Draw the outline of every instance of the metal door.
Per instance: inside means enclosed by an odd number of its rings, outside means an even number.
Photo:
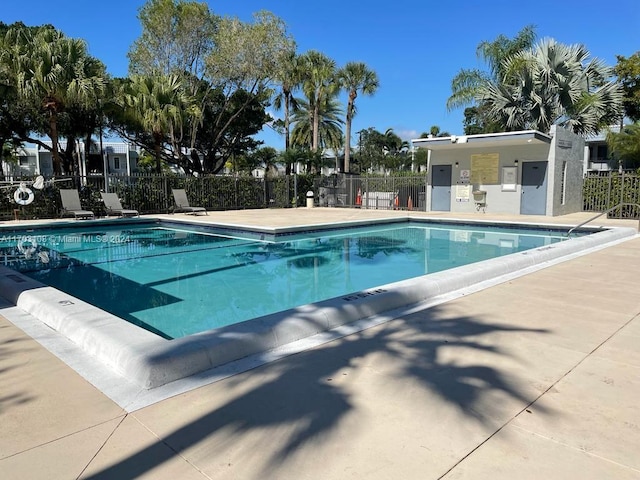
[[[544,161],[539,161],[535,162],[522,162],[522,190],[520,214],[542,215],[546,215],[547,185],[547,170],[548,162]]]
[[[452,180],[451,182],[452,169],[452,165],[432,165],[432,184],[431,207],[431,211],[450,211],[451,207],[451,190]]]

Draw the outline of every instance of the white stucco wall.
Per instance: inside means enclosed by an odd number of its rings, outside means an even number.
[[[522,162],[527,161],[544,161],[548,159],[550,146],[546,144],[537,144],[524,146],[488,147],[479,147],[464,144],[454,150],[436,151],[431,151],[431,165],[452,165],[451,212],[476,212],[476,207],[472,195],[469,202],[456,202],[456,185],[465,184],[460,178],[460,171],[465,170],[471,170],[471,155],[478,154],[488,154],[497,153],[499,157],[498,183],[477,185],[472,185],[472,190],[483,190],[487,192],[485,212],[513,214],[520,214],[521,184],[521,178]],[[515,191],[502,191],[502,168],[516,166],[515,160],[518,159],[517,172],[517,185]],[[431,209],[431,197],[432,189],[429,187],[427,208]],[[458,161],[458,167],[454,166]]]
[[[547,176],[546,215],[561,215],[582,210],[582,191],[584,154],[585,142],[583,138],[565,129],[553,126],[550,133],[552,137],[550,144],[540,140],[514,145],[499,145],[509,140],[509,134],[492,142],[487,146],[474,142],[462,143],[442,150],[435,148],[430,151],[429,184],[427,191],[427,211],[432,209],[432,170],[435,165],[451,165],[452,169],[450,211],[458,213],[478,211],[472,194],[468,201],[456,201],[456,186],[466,184],[461,177],[461,171],[471,170],[471,156],[477,154],[497,154],[499,159],[498,180],[489,184],[472,184],[472,190],[482,190],[487,192],[485,211],[493,213],[520,214],[522,198],[522,167],[527,162],[547,162]],[[517,166],[517,183],[515,191],[508,191],[503,188],[502,180],[503,168]],[[566,176],[563,184],[563,170],[566,161]],[[564,199],[562,193],[563,187],[565,191]]]

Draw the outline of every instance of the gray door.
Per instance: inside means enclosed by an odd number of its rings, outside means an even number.
[[[451,185],[452,165],[432,165],[432,185],[431,208],[432,211],[450,211],[451,201]]]
[[[548,163],[545,161],[537,162],[523,162],[522,167],[522,192],[520,214],[542,215],[546,215],[547,185],[547,167]]]

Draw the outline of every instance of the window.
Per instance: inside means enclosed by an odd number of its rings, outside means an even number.
[[[562,166],[561,189],[561,204],[564,205],[566,200],[566,186],[567,166],[567,162],[563,160]]]
[[[120,168],[120,158],[118,157],[114,157],[114,169],[119,170]]]
[[[29,164],[29,158],[26,156],[20,156],[19,159],[19,165],[22,166],[28,166]]]

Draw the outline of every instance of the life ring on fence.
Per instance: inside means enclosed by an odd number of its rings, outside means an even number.
[[[14,199],[17,204],[25,206],[31,204],[34,199],[34,194],[32,190],[23,184],[22,183],[14,193]],[[25,197],[26,194],[26,199]]]

